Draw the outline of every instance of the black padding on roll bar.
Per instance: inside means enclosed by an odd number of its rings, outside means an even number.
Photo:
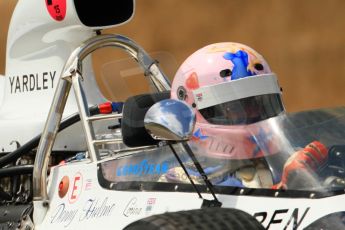
[[[144,94],[135,96],[128,98],[124,105],[122,122],[121,126],[122,130],[123,142],[129,147],[137,147],[141,146],[154,145],[158,143],[158,141],[153,139],[147,132],[144,126],[144,118],[146,113],[151,106],[157,102],[166,99],[170,98],[170,91],[165,92],[150,94]]]

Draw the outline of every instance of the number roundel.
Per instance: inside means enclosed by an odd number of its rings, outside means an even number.
[[[59,21],[63,21],[65,17],[66,13],[66,0],[45,0],[47,9],[50,15],[54,20]]]

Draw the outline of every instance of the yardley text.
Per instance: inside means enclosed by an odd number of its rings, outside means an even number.
[[[21,76],[17,76],[9,77],[10,89],[10,93],[13,94],[28,92],[46,90],[55,88],[54,87],[54,80],[56,76],[56,71],[50,71],[48,72],[39,73],[31,74],[24,74]]]

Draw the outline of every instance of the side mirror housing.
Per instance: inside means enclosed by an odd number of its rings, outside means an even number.
[[[192,135],[196,120],[196,116],[194,111],[189,105],[184,102],[176,100],[171,99],[167,99],[156,103],[148,110],[145,116],[144,121],[145,127],[148,132],[154,139],[159,140],[184,141],[189,140]]]

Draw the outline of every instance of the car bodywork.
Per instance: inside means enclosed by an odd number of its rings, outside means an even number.
[[[120,110],[110,114],[92,116],[89,110],[91,106],[105,102],[97,88],[88,55],[98,48],[115,47],[126,51],[136,60],[159,93],[170,89],[170,83],[155,61],[138,45],[128,38],[117,35],[96,35],[95,30],[121,24],[130,19],[134,10],[134,2],[122,3],[128,13],[118,19],[111,14],[103,16],[104,9],[119,4],[102,2],[98,8],[91,4],[87,6],[79,1],[58,1],[20,0],[16,9],[10,27],[7,52],[6,73],[0,84],[4,90],[0,100],[0,128],[9,132],[0,132],[3,157],[14,151],[16,142],[23,145],[42,132],[39,145],[32,151],[35,159],[32,177],[22,178],[18,194],[30,194],[21,201],[8,200],[0,209],[6,212],[12,207],[20,207],[34,214],[17,213],[18,228],[52,229],[103,228],[122,229],[130,223],[151,215],[183,210],[198,209],[210,205],[215,199],[210,190],[214,192],[219,205],[243,210],[254,216],[267,229],[298,229],[328,226],[342,227],[344,214],[344,163],[343,133],[345,109],[341,108],[298,113],[275,118],[264,123],[256,124],[249,131],[261,126],[275,127],[271,131],[281,141],[275,141],[285,150],[293,151],[315,139],[322,141],[330,148],[330,158],[321,180],[316,180],[318,186],[299,189],[279,190],[218,185],[210,174],[208,178],[214,184],[210,186],[203,180],[194,176],[195,186],[191,185],[184,170],[174,180],[168,179],[169,170],[179,168],[180,164],[169,147],[169,140],[151,145],[128,147],[123,144],[120,128],[108,129],[108,125],[120,125],[119,119],[126,119]],[[75,112],[79,113],[81,122],[74,124],[58,134],[58,129],[62,120],[71,117]],[[191,162],[181,143],[173,144],[183,162]],[[3,219],[3,227],[13,222]],[[258,146],[267,142],[257,140]],[[28,10],[29,15],[21,13]],[[65,161],[59,164],[61,157]],[[104,17],[97,17],[97,12]],[[20,164],[25,164],[21,158]]]

